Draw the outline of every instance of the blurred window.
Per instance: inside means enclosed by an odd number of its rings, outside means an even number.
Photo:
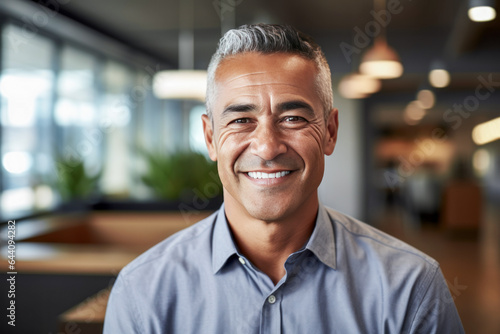
[[[93,137],[93,129],[98,125],[96,79],[95,74],[97,67],[96,59],[92,55],[74,48],[67,46],[63,48],[61,55],[61,62],[57,85],[57,101],[55,105],[55,112],[54,116],[58,129],[58,133],[59,152],[63,154],[67,159],[71,157],[81,160],[85,160],[87,164],[95,164],[98,159],[100,148],[100,143],[95,141]]]
[[[99,143],[104,139],[103,172],[101,182],[102,190],[107,196],[128,197],[130,192],[130,170],[133,141],[132,130],[130,126],[132,114],[132,108],[141,103],[142,94],[133,101],[131,93],[137,89],[133,84],[133,77],[129,70],[124,66],[118,63],[111,61],[107,61],[104,65],[102,73],[102,91],[101,102],[99,105],[100,120],[95,132],[94,136]]]
[[[54,44],[48,39],[38,35],[28,34],[17,26],[6,25],[2,31],[2,70],[0,79],[1,119],[1,160],[2,166],[1,177],[1,212],[29,210],[34,206],[50,206],[52,202],[51,191],[42,190],[43,196],[38,196],[37,188],[52,171],[51,160],[52,148],[49,140],[51,131],[51,110],[54,74],[52,70],[52,61],[54,54]]]
[[[151,99],[150,86],[139,87],[137,73],[119,62],[100,56],[96,52],[83,50],[63,43],[59,48],[53,40],[40,34],[28,34],[20,27],[9,24],[2,27],[1,34],[0,118],[1,130],[0,161],[2,165],[0,175],[1,211],[4,215],[28,213],[38,209],[51,209],[60,202],[58,182],[58,170],[77,161],[84,161],[86,174],[91,177],[101,172],[101,190],[107,194],[130,194],[131,158],[137,129],[132,127],[134,111],[141,109],[146,98]]]
[[[29,34],[22,28],[14,24],[7,24],[1,27],[0,126],[0,209],[4,216],[20,215],[43,209],[52,209],[63,201],[98,194],[85,190],[84,194],[68,195],[69,190],[78,188],[77,176],[60,177],[61,173],[68,172],[66,166],[77,166],[76,162],[83,161],[85,172],[84,180],[95,183],[93,176],[99,176],[98,190],[107,197],[136,198],[150,197],[150,193],[141,182],[141,176],[148,167],[138,152],[137,148],[164,153],[187,149],[206,152],[200,118],[205,111],[199,102],[176,100],[158,100],[153,94],[151,87],[152,70],[134,69],[103,55],[97,50],[78,48],[69,43],[44,36],[43,32]]]
[[[206,147],[201,116],[206,113],[206,109],[204,105],[197,105],[191,109],[190,113],[189,136],[189,141],[191,150],[200,152],[208,155],[208,152]]]

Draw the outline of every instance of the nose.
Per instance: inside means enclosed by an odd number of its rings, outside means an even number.
[[[264,160],[268,161],[272,160],[281,154],[286,153],[287,147],[283,140],[282,135],[275,125],[270,121],[264,123],[258,124],[254,131],[252,140],[250,146],[250,152]]]

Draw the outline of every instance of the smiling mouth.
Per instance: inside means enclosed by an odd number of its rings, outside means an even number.
[[[255,179],[269,179],[280,178],[285,176],[291,173],[290,171],[283,171],[279,172],[272,173],[258,172],[248,172],[247,175],[252,178]]]

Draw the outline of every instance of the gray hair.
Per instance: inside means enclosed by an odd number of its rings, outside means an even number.
[[[216,93],[215,73],[218,67],[225,58],[248,52],[258,52],[263,54],[282,53],[296,54],[301,56],[314,62],[317,68],[316,87],[324,108],[325,120],[328,116],[330,111],[333,107],[333,95],[330,69],[321,48],[316,44],[310,36],[300,32],[288,25],[266,24],[257,24],[253,25],[244,25],[237,29],[229,30],[220,40],[216,52],[212,57],[208,69],[208,75],[206,105],[208,115],[211,117]]]

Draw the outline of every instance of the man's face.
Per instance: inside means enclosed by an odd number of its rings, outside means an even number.
[[[274,222],[285,220],[301,210],[315,210],[317,206],[317,189],[324,174],[324,155],[332,153],[335,146],[338,122],[337,110],[333,108],[326,122],[322,105],[315,86],[316,68],[313,62],[296,55],[281,53],[266,55],[255,53],[247,53],[223,60],[216,73],[216,96],[212,108],[212,121],[204,114],[203,121],[206,141],[211,159],[218,162],[218,170],[224,189],[225,207],[237,210],[247,216],[265,221]]]

